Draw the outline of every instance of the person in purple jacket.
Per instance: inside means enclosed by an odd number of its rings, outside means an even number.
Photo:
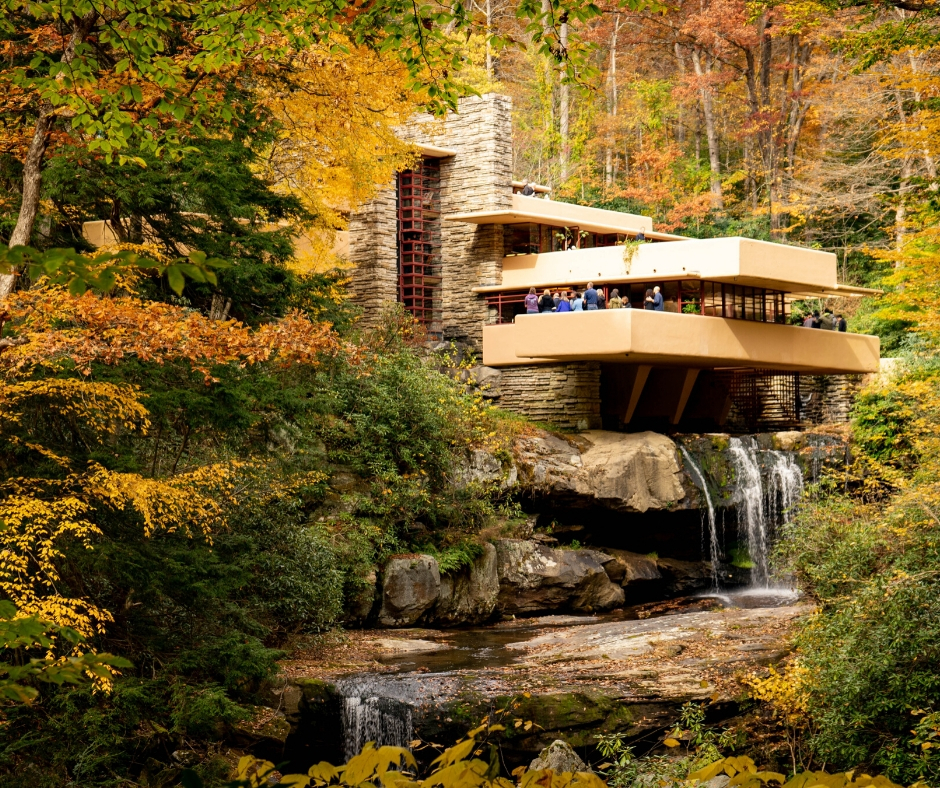
[[[539,300],[534,287],[531,287],[525,298],[524,303],[526,310],[526,314],[539,314]]]

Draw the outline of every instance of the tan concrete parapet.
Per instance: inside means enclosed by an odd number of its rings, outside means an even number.
[[[618,233],[633,235],[640,231],[650,234],[653,230],[652,220],[648,217],[554,201],[547,199],[513,194],[511,205],[503,209],[450,214],[443,217],[447,221],[480,224],[509,224],[525,222],[532,222],[560,227],[576,226],[587,231],[611,234]]]
[[[737,237],[712,239],[691,239],[670,243],[652,243],[629,247],[615,246],[528,255],[517,255],[504,257],[502,283],[497,286],[475,288],[475,292],[483,293],[509,289],[553,287],[590,281],[595,283],[646,282],[680,279],[698,279],[816,295],[859,295],[877,292],[869,289],[849,287],[837,283],[837,261],[835,255],[827,252]]]
[[[577,313],[518,316],[514,324],[485,327],[483,361],[488,366],[541,363],[552,361],[595,361],[707,369],[718,368],[750,367],[814,374],[870,373],[878,371],[880,346],[878,337],[742,320],[631,309],[619,309]]]

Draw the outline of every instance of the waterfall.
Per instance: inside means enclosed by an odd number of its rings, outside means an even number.
[[[799,501],[803,490],[803,476],[801,468],[792,453],[774,451],[769,453],[771,457],[768,481],[768,500],[772,521],[776,524],[785,524],[790,521],[792,512]]]
[[[768,561],[770,537],[767,520],[765,515],[763,483],[757,458],[758,445],[753,437],[735,438],[730,439],[729,450],[736,473],[736,486],[734,497],[737,508],[738,529],[739,537],[743,537],[747,545],[750,559],[753,565],[751,572],[752,584],[766,586],[769,580],[769,565]]]
[[[414,737],[413,726],[413,709],[417,698],[415,682],[391,677],[386,680],[374,675],[365,675],[339,681],[336,686],[342,700],[341,717],[343,728],[345,757],[347,761],[359,752],[365,743],[372,741],[379,746],[387,745],[407,748]]]
[[[680,445],[680,449],[690,468],[698,477],[700,488],[704,495],[707,506],[707,513],[709,529],[709,552],[711,565],[712,583],[713,590],[718,590],[719,584],[718,569],[720,558],[720,551],[716,523],[715,510],[704,474],[685,447]]]
[[[734,496],[737,512],[739,538],[745,542],[752,565],[751,586],[768,588],[770,579],[769,554],[775,527],[789,521],[790,514],[800,498],[803,482],[801,469],[791,453],[770,450],[761,452],[754,437],[734,438],[730,439],[729,451],[736,473],[736,487]],[[759,460],[763,453],[767,469],[765,481],[762,475]]]

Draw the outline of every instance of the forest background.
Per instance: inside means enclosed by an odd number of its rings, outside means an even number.
[[[12,1],[0,21],[0,236],[8,245],[0,278],[0,584],[3,645],[0,786],[175,785],[180,748],[198,755],[196,770],[209,785],[226,779],[230,737],[252,718],[285,650],[353,619],[374,568],[390,553],[420,548],[453,569],[472,559],[491,530],[511,527],[519,512],[505,492],[456,484],[453,468],[469,446],[501,451],[523,424],[487,407],[441,372],[451,361],[427,357],[406,316],[390,311],[381,329],[364,335],[329,248],[349,213],[412,159],[393,128],[415,111],[446,111],[461,93],[501,90],[514,97],[514,174],[553,186],[556,197],[652,215],[659,228],[701,236],[738,233],[835,251],[844,281],[886,288],[884,298],[832,305],[850,315],[851,328],[880,333],[885,353],[904,356],[908,371],[890,390],[867,393],[856,413],[857,466],[798,521],[779,559],[820,602],[820,614],[802,636],[798,659],[768,700],[796,737],[801,765],[869,766],[899,780],[936,779],[940,689],[937,530],[938,312],[938,24],[936,3],[739,2],[591,5],[551,0],[440,5],[329,3],[23,3]],[[105,218],[118,233],[114,243],[97,251],[83,239],[83,223]],[[338,473],[352,473],[368,483],[338,496],[326,483]],[[292,242],[299,231],[316,239],[310,254],[297,257]]]

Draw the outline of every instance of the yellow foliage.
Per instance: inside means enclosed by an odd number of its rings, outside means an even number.
[[[936,218],[929,215],[922,218],[926,226],[916,232],[910,233],[901,249],[879,253],[875,256],[895,263],[896,268],[883,283],[895,289],[884,297],[884,308],[877,315],[883,319],[910,322],[915,330],[934,345],[940,342],[940,314],[936,308],[940,297],[940,229],[934,223]]]
[[[63,556],[60,549],[64,541],[72,539],[91,550],[92,538],[100,534],[100,530],[87,518],[92,506],[77,496],[63,493],[48,501],[36,495],[13,494],[0,499],[0,521],[3,525],[0,535],[0,592],[14,603],[21,616],[37,615],[40,619],[62,626],[70,627],[86,637],[102,632],[106,623],[112,620],[110,614],[82,600],[63,596],[57,589],[60,577],[55,563]]]
[[[86,637],[102,632],[111,615],[79,598],[63,596],[58,589],[60,578],[56,564],[63,558],[62,545],[70,539],[88,549],[93,549],[93,540],[102,533],[91,519],[95,509],[104,506],[116,509],[136,511],[143,521],[143,531],[148,537],[157,531],[169,533],[180,530],[209,539],[213,527],[222,523],[224,501],[233,495],[236,464],[207,466],[163,480],[150,479],[134,474],[114,472],[93,464],[87,472],[72,474],[63,481],[18,479],[7,483],[0,493],[0,591],[16,605],[22,615],[37,615],[45,621],[74,629]]]
[[[475,738],[484,727],[447,749],[432,762],[432,773],[424,780],[417,779],[406,769],[417,770],[415,759],[407,749],[388,746],[377,747],[371,741],[345,765],[336,767],[324,762],[312,766],[306,775],[293,774],[281,777],[279,784],[297,788],[333,786],[345,788],[436,788],[515,788],[515,782],[498,775],[496,765],[471,757],[481,753],[482,743]],[[519,788],[606,788],[605,783],[593,773],[556,772],[552,770],[524,771],[519,782]],[[247,756],[240,760],[236,777],[252,788],[267,785],[268,776],[274,772],[274,764]],[[489,731],[503,730],[503,726],[494,725]]]
[[[75,379],[46,379],[5,383],[0,380],[0,408],[4,415],[4,423],[7,427],[22,423],[27,408],[41,407],[44,414],[72,420],[80,420],[84,428],[102,434],[120,428],[130,430],[145,429],[150,425],[148,412],[139,400],[140,392],[138,387],[127,384],[121,385],[93,382]]]
[[[344,212],[354,209],[373,196],[378,186],[390,183],[395,173],[414,163],[414,148],[396,137],[393,131],[420,108],[420,97],[408,88],[408,73],[398,62],[367,47],[357,46],[338,36],[331,41],[301,53],[294,62],[292,72],[281,82],[270,81],[262,97],[283,130],[265,158],[263,175],[281,191],[295,195],[316,218],[315,227],[326,232],[324,243],[332,247],[332,231],[345,228]]]
[[[79,598],[65,596],[57,590],[60,579],[56,564],[63,558],[62,545],[70,540],[92,550],[94,539],[102,534],[91,518],[95,509],[104,506],[122,510],[132,509],[142,518],[144,535],[150,536],[158,531],[168,533],[181,530],[210,540],[213,527],[223,523],[223,503],[233,496],[237,464],[220,464],[207,466],[163,480],[144,478],[137,474],[114,472],[94,464],[86,472],[72,474],[63,481],[15,479],[0,489],[0,592],[14,603],[22,616],[35,615],[48,622],[74,629],[86,637],[103,632],[105,624],[113,620],[110,614]]]
[[[745,680],[745,684],[750,687],[752,697],[770,705],[774,712],[789,725],[799,725],[808,712],[809,694],[806,679],[806,670],[797,662],[786,665],[782,674],[772,667],[766,677],[750,676]]]
[[[175,475],[165,480],[142,477],[138,474],[116,473],[99,466],[93,466],[86,488],[89,493],[115,508],[136,510],[143,520],[145,535],[149,537],[157,530],[170,533],[181,529],[191,536],[193,529],[198,529],[204,537],[209,538],[213,527],[221,523],[223,514],[222,499],[233,497],[234,489],[233,479],[237,464],[230,463],[205,466],[188,473]]]
[[[729,786],[740,786],[740,788],[762,788],[771,783],[781,785],[785,788],[870,788],[901,788],[883,776],[872,777],[866,774],[857,774],[853,771],[830,774],[824,771],[796,773],[788,782],[783,774],[767,771],[759,771],[752,759],[745,756],[721,759],[689,775],[690,780],[705,782],[721,774],[725,774],[731,778]]]

